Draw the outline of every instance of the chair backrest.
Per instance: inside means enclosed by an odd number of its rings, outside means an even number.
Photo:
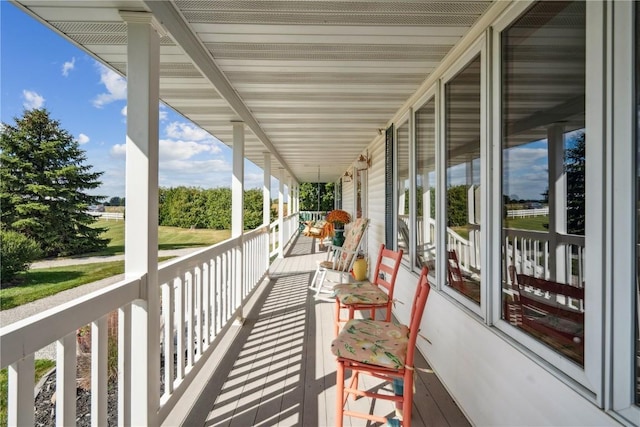
[[[350,271],[354,262],[355,262],[357,252],[360,247],[364,233],[369,223],[368,218],[358,218],[349,230],[345,232],[345,240],[342,246],[343,251],[340,251],[338,260],[335,261],[336,269],[343,271]]]
[[[416,340],[419,332],[419,328],[422,318],[427,300],[431,289],[428,280],[428,269],[425,265],[421,271],[411,310],[410,322],[409,329],[410,329],[408,346],[407,351],[407,355],[405,361],[406,366],[412,367],[414,358]]]
[[[464,281],[462,273],[460,269],[458,258],[455,250],[448,250],[448,278],[450,286],[463,292],[465,286]]]
[[[392,299],[395,285],[396,277],[400,267],[403,253],[403,250],[395,251],[385,248],[385,244],[381,244],[374,272],[370,281],[374,284],[385,289],[386,289],[389,299]]]

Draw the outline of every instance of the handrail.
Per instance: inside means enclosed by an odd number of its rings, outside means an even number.
[[[197,251],[187,256],[166,262],[158,270],[158,290],[161,294],[160,326],[161,350],[149,349],[150,358],[160,356],[165,360],[177,360],[175,371],[172,363],[165,364],[164,387],[157,410],[158,422],[162,423],[214,351],[218,335],[229,327],[259,283],[266,277],[269,266],[269,238],[271,226],[262,226],[243,235]],[[9,419],[12,424],[33,424],[34,354],[41,349],[57,341],[59,368],[56,372],[58,393],[56,417],[70,422],[75,419],[75,405],[63,405],[63,401],[75,400],[76,387],[75,374],[76,330],[92,323],[92,360],[96,361],[99,372],[92,376],[91,389],[100,396],[99,402],[106,401],[107,386],[106,377],[108,350],[106,343],[107,331],[107,315],[114,310],[123,309],[127,313],[132,302],[143,297],[147,274],[137,277],[129,277],[122,281],[9,325],[0,329],[0,368],[11,367],[9,378]],[[287,216],[284,224],[286,241],[296,233],[298,214]],[[106,424],[106,408],[92,406],[92,418],[99,425]],[[124,328],[119,328],[118,341],[129,347],[133,335]],[[126,369],[117,381],[136,382],[135,373],[128,379]],[[124,360],[125,366],[129,366],[128,355],[119,354]],[[238,254],[243,254],[244,260],[240,264]],[[187,357],[176,357],[179,353]]]
[[[29,317],[0,328],[0,368],[4,368],[54,342],[57,338],[65,336],[95,320],[131,302],[140,297],[140,289],[144,282],[144,276],[127,279]]]

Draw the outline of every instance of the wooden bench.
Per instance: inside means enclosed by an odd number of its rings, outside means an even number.
[[[519,311],[520,316],[516,316],[520,322],[518,326],[580,363],[583,363],[584,355],[584,289],[569,285],[521,274],[515,274],[516,282],[514,287],[518,292],[510,301],[505,303],[505,314]]]

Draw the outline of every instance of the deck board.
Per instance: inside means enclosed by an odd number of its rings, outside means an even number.
[[[270,281],[250,312],[243,326],[217,368],[187,421],[189,425],[223,426],[335,426],[335,358],[330,351],[330,344],[333,339],[333,302],[315,301],[309,288],[317,260],[326,256],[318,247],[318,241],[300,235],[289,248],[285,258],[275,260],[270,269]],[[415,359],[418,370],[412,422],[416,426],[462,426],[470,424],[419,353]],[[377,414],[394,415],[394,405],[387,401],[371,402],[368,398],[348,402],[349,407],[363,409]],[[345,417],[344,426],[377,425],[363,420]],[[364,377],[360,381],[368,386],[382,386],[376,379]],[[390,386],[384,388],[390,392]]]

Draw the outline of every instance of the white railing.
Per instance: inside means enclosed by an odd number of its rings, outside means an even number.
[[[584,249],[585,241],[584,236],[561,234],[556,234],[554,239],[548,232],[532,231],[512,229],[503,229],[503,276],[509,281],[508,266],[515,265],[518,273],[522,273],[549,280],[553,280],[581,287],[584,282]],[[447,226],[446,246],[448,250],[456,250],[461,269],[467,271],[480,270],[480,227],[476,225],[469,225],[469,239],[466,239]],[[418,236],[417,245],[429,243],[423,242],[422,236],[435,236],[435,221],[428,218],[424,221],[420,216],[417,220]],[[553,246],[556,255],[551,258],[550,253]],[[408,217],[400,216],[405,221],[408,225]],[[429,227],[428,231],[423,227]]]
[[[286,245],[290,241],[292,237],[296,235],[299,228],[299,214],[295,213],[286,217],[283,222],[283,245]],[[269,253],[270,257],[276,256],[279,251],[279,221],[277,219],[269,225],[269,243],[270,251]]]
[[[269,265],[269,227],[262,227],[237,238],[228,240],[185,257],[165,263],[158,271],[158,291],[161,295],[160,348],[156,351],[149,349],[150,357],[160,357],[164,362],[164,372],[158,372],[164,383],[157,410],[158,423],[162,423],[215,349],[216,337],[227,329],[241,313],[242,306],[266,275]],[[107,344],[107,315],[114,310],[131,313],[131,302],[141,298],[146,276],[128,279],[0,329],[0,368],[9,367],[8,425],[34,425],[34,361],[36,352],[52,343],[57,343],[56,399],[56,418],[58,425],[76,424],[76,330],[91,323],[91,390],[92,396],[91,415],[92,425],[107,425],[107,363],[109,351]],[[131,336],[123,325],[118,334],[119,348],[131,348]],[[130,403],[119,395],[118,412],[123,424],[127,424],[124,406]],[[135,372],[127,379],[124,371],[119,371],[119,385],[136,381]],[[285,220],[285,228],[290,229],[295,221],[297,231],[297,215],[293,215]],[[126,352],[118,352],[122,366],[130,366]]]
[[[503,276],[509,281],[508,267],[514,264],[517,272],[548,280],[571,284],[575,286],[584,286],[584,268],[585,240],[584,236],[559,234],[555,234],[555,239],[547,232],[507,229],[503,229]],[[555,256],[549,255],[555,250]]]
[[[325,218],[327,213],[326,211],[300,211],[299,214],[300,221],[316,221]]]
[[[549,210],[548,206],[543,208],[533,209],[509,210],[507,212],[507,218],[519,218],[539,216],[549,216]]]

